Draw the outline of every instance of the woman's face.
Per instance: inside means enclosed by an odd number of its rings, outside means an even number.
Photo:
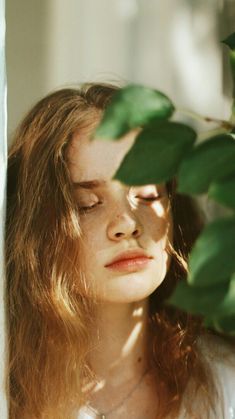
[[[88,296],[96,296],[97,301],[122,303],[138,301],[150,295],[162,282],[169,266],[170,258],[167,251],[168,240],[172,241],[172,223],[170,207],[165,186],[161,184],[129,187],[116,180],[111,179],[126,154],[133,144],[138,131],[132,131],[120,140],[115,142],[111,141],[89,140],[89,133],[75,134],[70,145],[68,153],[69,168],[74,186],[74,192],[80,215],[80,222],[82,234],[81,241],[81,257],[82,269],[85,274]]]

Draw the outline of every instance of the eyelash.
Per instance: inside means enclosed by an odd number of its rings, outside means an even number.
[[[87,206],[79,207],[79,211],[83,213],[89,212],[96,208],[97,206],[102,204],[104,202],[102,201],[98,201],[98,202],[90,206]],[[147,202],[152,202],[156,201],[161,198],[161,195],[156,195],[158,196],[144,197],[140,197],[136,196],[135,198],[141,199]]]

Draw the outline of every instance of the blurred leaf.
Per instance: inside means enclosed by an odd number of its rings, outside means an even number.
[[[171,116],[174,110],[174,106],[168,97],[159,91],[138,85],[130,85],[117,91],[114,95],[110,104],[105,111],[101,122],[96,131],[95,136],[105,139],[115,139],[119,138],[132,129],[136,127],[140,127],[145,125],[154,119],[158,119],[162,120],[167,119]]]
[[[231,50],[235,50],[235,32],[230,35],[224,40],[222,42],[228,46]]]
[[[217,182],[213,182],[210,186],[208,193],[208,198],[212,198],[222,204],[231,208],[235,209],[235,174],[233,176],[229,177]],[[234,172],[235,173],[235,169]]]
[[[202,143],[195,147],[185,158],[180,166],[178,176],[178,191],[181,193],[198,194],[206,192],[211,182],[218,180],[234,172],[235,168],[235,143],[234,134],[221,134]]]
[[[176,173],[181,160],[186,153],[191,149],[196,138],[196,133],[189,127],[180,123],[172,122],[164,122],[154,121],[143,129],[137,137],[133,146],[126,155],[114,178],[119,180],[126,184],[133,185],[140,185],[154,183],[160,183],[170,179]]]
[[[193,314],[208,315],[214,314],[216,308],[223,300],[228,290],[228,283],[224,283],[209,287],[197,288],[190,286],[187,282],[182,280],[178,284],[170,298],[165,302],[174,305],[185,311],[189,312]]]
[[[235,217],[230,217],[217,220],[212,223],[207,225],[197,240],[189,257],[189,274],[188,279],[189,283],[197,287],[206,287],[214,284],[219,283],[232,275],[235,270]]]
[[[216,306],[214,311],[217,317],[218,316],[222,316],[235,315],[235,274],[234,274],[231,279],[230,281],[228,290],[223,300]]]
[[[205,327],[210,327],[216,330],[216,331],[231,335],[231,336],[235,336],[235,315],[228,315],[230,316],[211,317],[209,316],[204,319],[204,323]]]

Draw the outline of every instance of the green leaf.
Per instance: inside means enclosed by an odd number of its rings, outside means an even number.
[[[173,114],[174,106],[168,97],[159,91],[146,87],[138,85],[131,85],[118,90],[114,95],[110,104],[105,111],[101,122],[96,131],[95,136],[105,140],[118,139],[133,128],[144,126],[154,119],[163,120],[168,119]]]
[[[222,134],[205,141],[194,148],[183,161],[179,169],[178,178],[178,190],[180,193],[199,194],[207,192],[208,189],[211,182],[219,180],[234,172],[235,168],[235,143],[234,134]]]
[[[232,50],[235,50],[235,32],[233,33],[226,38],[226,39],[221,42],[225,44]]]
[[[228,335],[235,336],[235,315],[231,315],[229,316],[213,317],[207,316],[209,317],[204,319],[204,323],[205,327],[210,327],[221,333],[230,334]]]
[[[216,306],[214,310],[214,314],[218,317],[219,316],[227,316],[234,315],[235,317],[235,275],[233,275],[229,284],[229,287],[227,292],[225,296],[221,302]]]
[[[204,324],[206,327],[210,327],[220,332],[226,333],[228,334],[235,335],[235,273],[231,279],[228,290],[225,296],[222,301],[218,303],[215,307],[214,313],[208,313],[204,320]]]
[[[114,178],[119,180],[128,185],[140,185],[154,183],[160,183],[169,180],[176,173],[181,160],[187,152],[191,149],[196,138],[196,134],[193,129],[183,124],[174,122],[164,122],[154,121],[145,128],[137,137],[134,144],[125,157]]]
[[[208,193],[208,197],[213,199],[226,206],[230,208],[235,209],[235,169],[234,171],[234,175],[217,182],[213,182],[210,186]]]
[[[189,273],[188,280],[191,285],[198,287],[206,287],[226,280],[226,278],[230,278],[235,270],[235,217],[229,217],[227,218],[219,219],[207,225],[197,240],[189,257]]]
[[[193,314],[208,315],[213,315],[218,304],[220,304],[223,300],[228,290],[228,284],[224,283],[214,286],[201,288],[197,288],[190,286],[185,280],[181,280],[178,284],[170,298],[165,302],[176,306],[185,311],[189,312]]]

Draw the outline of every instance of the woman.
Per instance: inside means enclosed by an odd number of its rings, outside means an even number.
[[[227,417],[231,402],[223,400],[216,371],[224,376],[229,370],[224,366],[219,370],[219,354],[214,354],[212,361],[208,353],[216,345],[227,357],[231,358],[229,346],[203,329],[201,319],[164,304],[164,300],[170,295],[178,280],[184,280],[187,270],[187,256],[202,226],[201,216],[191,199],[176,194],[174,180],[165,184],[129,187],[111,178],[134,142],[139,130],[131,131],[117,143],[90,139],[116,88],[108,85],[91,84],[78,89],[65,89],[54,93],[41,100],[27,115],[18,129],[9,156],[7,227],[6,231],[7,295],[9,342],[9,381],[10,419],[25,419],[124,418],[147,419],[183,417],[204,419],[214,413],[216,418]]]

